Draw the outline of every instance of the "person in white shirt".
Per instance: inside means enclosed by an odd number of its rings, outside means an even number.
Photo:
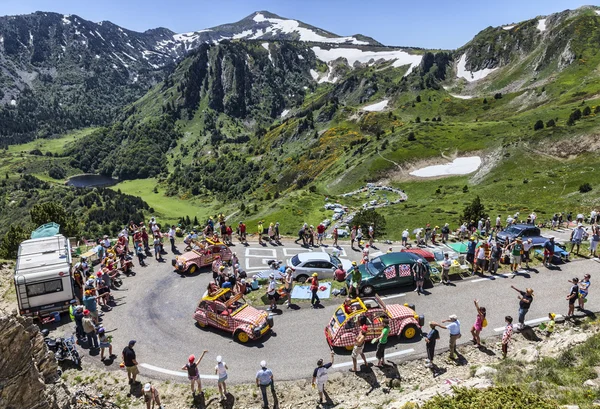
[[[531,238],[526,240],[523,244],[523,252],[522,261],[525,261],[526,267],[526,269],[529,269],[529,265],[528,263],[530,260],[530,251],[533,246],[532,240]]]
[[[272,272],[269,276],[269,283],[267,289],[267,294],[268,298],[270,301],[270,306],[267,310],[273,311],[276,310],[277,302],[277,298],[276,283],[275,278],[273,273]]]
[[[450,254],[446,253],[444,254],[444,258],[440,263],[440,264],[442,268],[442,283],[444,284],[448,284],[449,282],[449,273],[452,263],[453,262],[449,259],[449,255]]]
[[[227,391],[226,386],[226,381],[228,377],[227,372],[228,368],[225,362],[224,363],[221,356],[217,356],[216,361],[217,359],[217,364],[215,367],[215,373],[218,377],[218,386],[221,397],[221,400],[226,400]]]
[[[171,250],[174,255],[177,251],[176,247],[175,246],[175,238],[176,232],[175,227],[176,226],[172,225],[168,232],[168,236],[171,244]]]
[[[328,378],[327,370],[333,366],[335,353],[332,350],[331,355],[331,362],[324,364],[323,359],[319,359],[317,363],[317,367],[313,372],[312,383],[313,387],[317,387],[319,395],[319,404],[323,404],[323,395],[327,396],[324,388],[327,382]]]
[[[579,255],[580,246],[582,242],[584,237],[585,231],[581,222],[579,222],[577,228],[574,229],[571,235],[571,245],[572,243],[571,249],[569,254],[572,254],[575,246],[577,247],[576,254]]]
[[[482,244],[476,251],[476,261],[474,269],[473,274],[476,274],[480,269],[482,274],[485,272],[485,261],[486,261],[484,245]]]
[[[402,244],[405,248],[407,246],[409,237],[409,233],[408,229],[405,229],[402,233]]]

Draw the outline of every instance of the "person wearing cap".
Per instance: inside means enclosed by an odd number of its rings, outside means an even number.
[[[96,331],[96,326],[94,321],[89,310],[85,309],[83,313],[82,325],[87,338],[89,347],[92,349],[99,349],[99,344],[98,339]]]
[[[583,240],[584,234],[585,234],[585,230],[581,222],[579,222],[576,228],[572,231],[570,239],[571,243],[571,249],[569,253],[570,254],[572,254],[575,247],[576,246],[577,247],[576,254],[579,255],[580,246]]]
[[[318,293],[319,289],[319,284],[318,273],[314,272],[311,277],[306,280],[310,283],[311,299],[311,304],[313,309],[316,309],[320,303],[320,300],[317,293]]]
[[[98,324],[98,315],[97,298],[101,296],[95,296],[95,288],[85,289],[84,296],[82,302],[86,310],[88,310],[90,315],[93,320],[95,324]]]
[[[449,282],[449,275],[450,269],[452,265],[452,261],[449,259],[449,255],[448,253],[444,253],[444,258],[440,263],[440,264],[442,268],[442,275],[441,280],[444,285],[447,285]]]
[[[293,277],[294,268],[292,267],[287,267],[284,278],[284,288],[287,298],[286,305],[288,309],[291,307],[291,295],[293,290],[294,282],[294,275]]]
[[[474,236],[470,236],[469,240],[467,243],[467,248],[466,259],[469,264],[470,264],[472,273],[474,271],[475,253],[477,244]]]
[[[73,313],[75,324],[76,322],[76,337],[81,341],[85,341],[86,336],[85,333],[83,326],[83,320],[84,316],[83,314],[84,308],[81,304],[75,308],[75,309]]]
[[[264,227],[263,222],[264,221],[260,220],[257,225],[258,240],[258,244],[263,245],[262,236],[264,232]]]
[[[460,326],[460,322],[455,314],[451,314],[447,320],[443,320],[442,323],[450,323],[445,326],[440,324],[436,325],[439,327],[448,330],[450,335],[449,342],[449,353],[450,351],[449,359],[454,360],[458,355],[456,345],[458,340],[461,336]]]
[[[266,293],[268,298],[270,302],[270,307],[266,310],[270,311],[274,311],[277,309],[277,305],[278,293],[277,293],[275,277],[273,273],[270,273],[269,278],[269,283],[267,287]]]
[[[579,280],[576,276],[572,280],[568,280],[572,285],[570,289],[569,293],[566,298],[568,301],[568,312],[564,319],[570,319],[574,317],[574,313],[575,303],[579,296]]]
[[[319,397],[319,404],[323,404],[323,396],[325,395],[329,402],[329,398],[325,390],[325,386],[327,382],[328,378],[327,370],[333,365],[335,355],[333,351],[330,352],[331,361],[325,364],[322,358],[317,361],[317,368],[314,369],[312,379],[312,383],[313,389],[316,385],[318,391]]]
[[[364,349],[368,327],[365,323],[360,328],[360,330],[355,340],[351,356],[353,365],[352,369],[349,370],[352,372],[361,372],[357,367],[357,362],[359,355],[363,360],[364,364],[368,369],[368,363],[366,357],[364,353]]]
[[[511,254],[511,272],[516,272],[520,267],[521,262],[521,258],[523,251],[523,245],[521,237],[517,237],[514,241],[508,244],[505,248],[506,250],[510,250]]]
[[[531,250],[533,246],[532,238],[528,238],[524,243],[523,241],[523,252],[522,261],[524,261],[526,266],[525,267],[528,271],[529,269],[529,261],[531,261],[530,254]]]
[[[490,257],[488,269],[488,272],[492,274],[496,274],[498,269],[501,258],[503,253],[503,249],[500,243],[496,242],[491,248],[490,253]]]
[[[440,338],[439,331],[435,328],[439,325],[436,322],[432,321],[429,324],[430,328],[429,332],[424,339],[426,343],[426,350],[427,354],[426,367],[430,368],[434,368],[434,364],[433,362],[435,354],[436,341]]]
[[[221,400],[226,400],[227,391],[226,382],[228,377],[227,372],[228,368],[225,362],[223,362],[222,356],[218,355],[216,358],[217,363],[215,367],[215,373],[218,377],[218,384],[219,392],[221,396]]]
[[[188,379],[191,383],[191,388],[193,396],[197,395],[196,394],[195,385],[198,384],[198,390],[199,394],[203,394],[202,387],[198,367],[199,364],[205,355],[209,350],[204,350],[201,356],[197,359],[193,354],[189,356],[188,361],[181,369],[187,371],[188,375]]]
[[[125,368],[126,368],[129,382],[129,384],[133,384],[138,383],[136,380],[137,375],[139,374],[138,363],[136,359],[136,354],[134,348],[136,341],[134,340],[130,340],[127,346],[123,349],[122,353],[122,357]]]
[[[548,240],[544,243],[543,248],[544,249],[543,256],[543,264],[545,267],[549,267],[552,263],[554,255],[555,239],[553,236],[550,236]]]
[[[547,336],[551,336],[555,329],[555,322],[556,314],[552,312],[548,314],[549,321],[544,325],[544,328],[540,328],[543,326],[541,324],[539,329],[545,329],[546,335]]]
[[[423,260],[419,258],[416,263],[414,263],[411,269],[413,274],[414,282],[415,280],[416,286],[415,290],[419,295],[424,292],[423,286],[424,284],[425,276],[427,271],[427,267],[423,264]]]
[[[528,287],[525,291],[518,290],[514,285],[510,287],[519,293],[518,299],[521,301],[519,302],[518,319],[519,325],[518,330],[523,329],[524,325],[525,317],[533,301],[533,296],[534,290]]]
[[[163,408],[160,401],[160,397],[157,388],[150,383],[146,383],[143,388],[144,398],[146,404],[146,408],[149,409],[154,408],[154,404],[156,403],[159,409]]]
[[[580,280],[578,284],[579,288],[578,306],[577,309],[583,312],[585,303],[587,301],[587,297],[590,285],[591,285],[590,278],[590,274],[586,273],[583,278],[584,279]]]
[[[98,327],[98,333],[100,352],[101,361],[104,361],[104,352],[107,347],[108,349],[109,355],[109,359],[117,356],[113,355],[112,348],[112,344],[109,336],[107,336],[104,328],[100,327],[99,329]]]
[[[404,229],[402,233],[402,236],[401,245],[405,247],[407,246],[409,238],[409,233],[408,229]]]
[[[272,395],[274,402],[274,407],[277,406],[278,399],[277,398],[274,385],[274,378],[273,374],[271,370],[267,368],[267,364],[264,360],[260,362],[261,369],[257,372],[256,377],[256,385],[260,388],[263,400],[263,408],[268,409],[269,407],[267,393],[267,388],[270,387]]]

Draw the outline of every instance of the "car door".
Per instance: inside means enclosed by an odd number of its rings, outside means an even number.
[[[412,270],[412,265],[411,261],[406,263],[403,263],[396,266],[398,271],[398,275],[396,281],[396,285],[401,286],[412,285],[414,281]]]
[[[376,277],[375,276],[376,282],[376,288],[380,289],[384,289],[391,288],[397,285],[398,277],[398,270],[396,265],[391,265],[380,271]]]
[[[306,261],[302,266],[302,273],[310,277],[315,272],[319,274],[319,279],[324,278],[322,272],[322,267],[319,261]]]

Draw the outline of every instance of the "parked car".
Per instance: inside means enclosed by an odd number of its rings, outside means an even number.
[[[342,213],[334,213],[333,217],[332,217],[334,221],[335,221],[341,218],[342,217]]]
[[[252,340],[258,339],[272,329],[274,322],[267,312],[259,310],[247,304],[243,299],[241,294],[232,296],[229,288],[223,288],[211,296],[206,292],[200,301],[193,316],[199,326],[203,328],[210,326],[232,333],[235,341],[242,343],[246,343]]]
[[[407,285],[412,285],[414,282],[412,267],[420,258],[427,269],[425,279],[429,280],[430,273],[438,271],[419,256],[415,254],[406,252],[393,252],[376,257],[365,263],[352,268],[358,268],[362,276],[361,283],[358,289],[359,293],[366,296],[371,296],[377,291]],[[351,279],[351,277],[348,277],[348,285]]]
[[[324,205],[324,208],[327,210],[333,210],[335,207],[335,205],[330,203],[328,203]]]
[[[331,223],[330,219],[326,219],[322,221],[321,224],[326,227],[328,227]]]
[[[288,266],[292,266],[295,270],[293,275],[296,280],[300,282],[305,282],[314,272],[318,273],[318,279],[333,278],[333,272],[340,264],[346,272],[352,267],[351,261],[347,259],[343,259],[325,252],[306,252],[304,253],[299,253],[288,260]]]
[[[510,226],[505,230],[502,231],[497,234],[496,240],[503,246],[507,245],[513,241],[518,237],[522,238],[524,240],[532,239],[533,246],[542,246],[547,240],[547,238],[541,236],[541,232],[539,228],[534,225],[524,224],[515,224]]]
[[[198,269],[212,264],[216,257],[219,255],[222,261],[227,262],[231,260],[232,256],[231,250],[223,242],[215,242],[211,240],[206,240],[202,242],[195,243],[196,248],[181,255],[176,256],[172,261],[172,265],[177,272],[184,272],[192,274]]]
[[[341,238],[349,237],[350,236],[350,232],[347,230],[338,228],[338,237]]]
[[[343,305],[336,309],[329,323],[325,328],[325,336],[330,347],[344,348],[351,350],[360,329],[361,316],[366,318],[368,328],[366,336],[367,343],[381,334],[383,326],[380,316],[387,316],[390,320],[390,336],[400,336],[406,339],[413,339],[422,333],[421,328],[424,324],[425,316],[416,314],[414,307],[396,304],[386,305],[378,295],[373,297],[357,298],[352,300],[351,306],[352,310],[350,314],[346,313]]]

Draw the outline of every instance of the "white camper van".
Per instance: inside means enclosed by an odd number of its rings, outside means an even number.
[[[61,235],[26,240],[20,244],[15,271],[15,286],[20,314],[26,316],[44,316],[56,311],[67,311],[71,303],[75,301],[72,281],[70,273],[71,261],[71,251],[70,244],[67,238]]]

